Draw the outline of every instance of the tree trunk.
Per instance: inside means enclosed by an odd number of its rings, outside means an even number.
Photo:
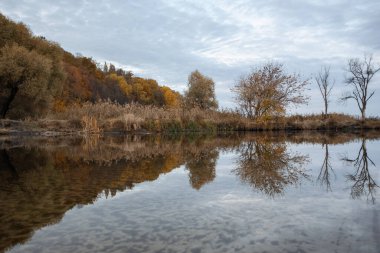
[[[365,113],[366,109],[366,103],[364,103],[361,111],[362,116],[361,114],[361,120],[364,121],[365,121],[366,117],[366,111]]]
[[[10,96],[8,98],[5,103],[1,109],[0,116],[1,114],[1,118],[5,118],[6,115],[9,109],[10,105],[14,99],[18,91],[18,87],[16,86],[17,87],[12,87]]]

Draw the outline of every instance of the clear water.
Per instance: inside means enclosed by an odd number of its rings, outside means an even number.
[[[197,252],[380,252],[380,207],[379,200],[380,168],[380,141],[372,136],[316,133],[288,134],[278,134],[273,135],[261,134],[218,136],[148,136],[47,139],[29,138],[5,139],[0,141],[0,251],[11,252]]]

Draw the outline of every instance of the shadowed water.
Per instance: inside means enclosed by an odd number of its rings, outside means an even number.
[[[10,138],[0,139],[0,252],[234,252],[380,252],[380,207],[379,200],[380,162],[380,135],[372,133],[362,134],[303,133],[299,134],[284,133],[211,136],[119,136],[80,138]]]

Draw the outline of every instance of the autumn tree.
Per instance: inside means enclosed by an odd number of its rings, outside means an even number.
[[[176,108],[180,107],[181,99],[181,97],[179,93],[172,90],[169,87],[163,86],[161,89],[162,92],[164,97],[165,102],[165,106],[169,108]]]
[[[113,73],[109,75],[108,78],[115,81],[118,85],[126,97],[130,97],[132,90],[132,86],[127,83],[125,79],[121,76],[119,76],[114,73]]]
[[[27,26],[21,23],[17,23],[0,14],[0,48],[1,52],[0,95],[0,117],[18,118],[40,116],[49,111],[63,111],[72,104],[80,104],[86,102],[95,102],[99,100],[110,100],[121,104],[132,102],[148,105],[178,107],[181,103],[181,97],[179,93],[159,85],[156,80],[135,77],[132,72],[121,69],[110,63],[106,63],[102,66],[90,57],[85,57],[79,54],[74,55],[62,49],[59,44],[48,40],[42,36],[34,36],[30,31]],[[10,45],[19,45],[13,47]]]
[[[11,46],[7,45],[0,50],[0,84],[1,88],[0,93],[0,116],[3,118],[9,115],[12,118],[22,118],[28,116],[33,116],[40,115],[42,111],[49,106],[52,98],[52,91],[50,86],[52,82],[53,65],[51,60],[33,50],[30,51],[23,47],[15,44]]]
[[[185,102],[188,107],[198,107],[202,109],[218,109],[218,103],[215,97],[215,86],[214,81],[210,78],[201,74],[197,69],[189,75],[188,80],[188,89],[185,93]]]
[[[328,107],[330,94],[332,89],[334,85],[334,82],[331,82],[330,77],[330,67],[328,66],[324,66],[319,73],[315,76],[315,80],[317,84],[323,99],[324,105],[324,116],[326,116],[328,112]]]
[[[278,115],[285,114],[286,110],[289,105],[298,105],[307,103],[308,97],[303,94],[307,84],[308,84],[308,80],[301,80],[300,76],[296,74],[287,74],[284,69],[283,65],[278,63],[268,63],[260,67],[258,67],[252,70],[252,72],[245,76],[241,77],[232,90],[232,91],[236,93],[236,99],[242,113],[249,118],[257,118],[265,116]]]
[[[374,95],[375,91],[370,91],[368,86],[373,77],[380,69],[380,67],[375,67],[373,60],[373,56],[371,55],[369,56],[365,56],[363,61],[357,58],[351,59],[348,62],[348,69],[347,67],[348,76],[346,79],[346,84],[352,87],[354,89],[349,93],[348,93],[341,98],[342,101],[346,101],[352,99],[356,102],[358,106],[361,113],[361,119],[365,121],[366,115],[367,103],[373,95]]]
[[[24,24],[20,23],[16,23],[12,21],[0,13],[0,47],[2,47],[11,42],[16,42],[20,45],[26,46],[26,45],[30,43],[31,33],[30,31]]]

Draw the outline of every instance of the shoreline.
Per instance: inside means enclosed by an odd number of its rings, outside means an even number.
[[[147,122],[137,127],[133,126],[126,129],[124,127],[116,128],[117,127],[91,129],[76,122],[75,126],[68,120],[46,120],[24,121],[18,120],[2,119],[0,122],[0,136],[40,136],[44,137],[67,136],[106,135],[141,135],[164,134],[190,134],[197,133],[201,134],[220,133],[247,133],[264,132],[268,133],[283,132],[287,133],[296,132],[321,132],[332,133],[336,132],[359,133],[368,131],[373,132],[380,132],[380,120],[371,120],[371,124],[367,121],[363,122],[359,120],[353,123],[347,124],[321,124],[321,122],[308,122],[307,128],[303,122],[292,122],[292,124],[281,122],[280,123],[270,122],[258,123],[254,122],[250,125],[245,126],[227,127],[220,126],[220,124],[216,124],[201,122],[190,122],[187,127],[176,123],[176,127],[164,127],[158,124]],[[171,122],[167,124],[175,124]],[[143,127],[146,125],[150,127]],[[153,126],[159,126],[156,128]]]

